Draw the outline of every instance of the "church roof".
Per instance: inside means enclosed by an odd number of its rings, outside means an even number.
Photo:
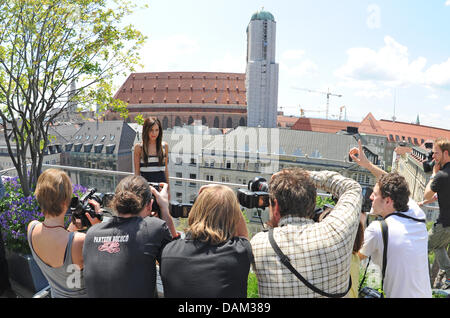
[[[275,22],[274,16],[270,12],[262,10],[260,10],[252,15],[251,20],[251,21],[258,20],[264,20],[273,21]]]

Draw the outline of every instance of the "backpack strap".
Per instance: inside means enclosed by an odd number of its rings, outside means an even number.
[[[282,264],[288,268],[303,284],[315,292],[323,296],[331,298],[340,298],[346,296],[352,285],[351,275],[350,277],[348,287],[345,292],[336,294],[331,294],[323,291],[319,289],[310,283],[299,273],[297,271],[292,265],[289,258],[283,253],[275,241],[273,235],[273,228],[270,228],[268,233],[269,237],[269,241],[272,247],[276,253],[279,257]]]
[[[388,231],[388,227],[386,222],[384,219],[380,221],[381,230],[382,232],[383,246],[383,252],[382,271],[382,287],[384,290],[384,280],[387,262],[387,258],[388,240],[388,236],[389,238]]]
[[[385,217],[384,219],[388,218],[389,217],[394,215],[397,216],[404,218],[413,220],[418,222],[425,223],[426,223],[426,220],[424,219],[419,219],[406,215],[402,213],[396,212],[397,213],[392,213]]]

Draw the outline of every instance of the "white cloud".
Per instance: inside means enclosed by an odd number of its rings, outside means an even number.
[[[450,111],[450,105],[448,105],[443,108],[447,111]],[[450,3],[450,0],[449,1]]]
[[[385,44],[382,48],[377,51],[367,48],[352,48],[347,51],[348,55],[347,63],[335,72],[336,76],[346,80],[367,81],[372,81],[381,82],[390,87],[397,87],[417,83],[423,81],[422,73],[426,63],[426,59],[422,57],[410,62],[409,57],[408,48],[395,41],[392,37],[386,36],[384,40]]]
[[[245,56],[233,56],[230,52],[226,52],[224,56],[220,58],[212,60],[209,66],[209,69],[204,71],[217,72],[228,72],[241,73],[245,73],[246,69],[246,65]]]
[[[442,63],[432,65],[426,69],[427,59],[423,57],[419,57],[412,61],[407,47],[400,44],[390,36],[386,36],[384,40],[384,46],[378,50],[367,48],[351,48],[347,50],[347,54],[348,58],[345,64],[334,72],[334,75],[342,81],[339,85],[355,89],[357,96],[374,97],[380,98],[389,95],[387,89],[394,88],[410,87],[414,85],[431,88],[439,88],[450,89],[450,58]],[[438,98],[433,93],[429,98]]]
[[[288,50],[284,52],[283,52],[281,56],[281,60],[297,60],[303,58],[305,51],[303,50]]]
[[[280,72],[292,79],[303,78],[306,76],[314,76],[318,74],[319,67],[315,62],[307,57],[304,50],[287,50],[282,53],[279,64],[280,66]]]
[[[141,51],[141,62],[144,66],[141,71],[153,72],[158,71],[178,71],[183,70],[187,67],[193,67],[191,62],[200,51],[200,47],[198,43],[190,37],[183,34],[178,34],[162,39],[153,39],[151,36]]]
[[[450,6],[450,0],[447,0],[445,3],[446,6]]]
[[[444,88],[450,88],[450,58],[445,62],[440,64],[436,64],[427,69],[425,73],[425,80],[427,85]]]

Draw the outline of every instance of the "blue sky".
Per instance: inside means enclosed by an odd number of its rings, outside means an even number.
[[[246,30],[252,14],[263,7],[274,15],[277,25],[277,35],[276,62],[280,64],[278,108],[288,115],[300,116],[300,108],[306,109],[305,114],[310,117],[325,117],[326,95],[293,88],[296,87],[318,91],[329,91],[343,97],[330,97],[329,119],[338,118],[340,107],[345,105],[348,120],[359,121],[371,111],[377,119],[391,119],[395,115],[398,121],[414,122],[419,114],[420,124],[450,129],[450,0],[388,0],[384,1],[348,0],[244,0],[148,0],[149,8],[136,11],[128,21],[149,37],[141,53],[143,67],[136,71],[160,72],[169,71],[231,72],[245,73],[246,43]]]

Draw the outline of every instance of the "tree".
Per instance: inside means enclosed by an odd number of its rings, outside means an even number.
[[[49,142],[48,130],[55,118],[72,103],[76,102],[86,108],[97,105],[102,113],[108,108],[121,113],[123,117],[127,117],[126,104],[113,98],[113,78],[118,74],[128,73],[138,61],[138,52],[145,40],[144,36],[131,25],[123,25],[123,21],[136,7],[131,0],[7,0],[0,3],[0,115],[3,126],[3,132],[9,154],[16,169],[25,195],[29,195],[41,171],[43,160],[43,151]]]

